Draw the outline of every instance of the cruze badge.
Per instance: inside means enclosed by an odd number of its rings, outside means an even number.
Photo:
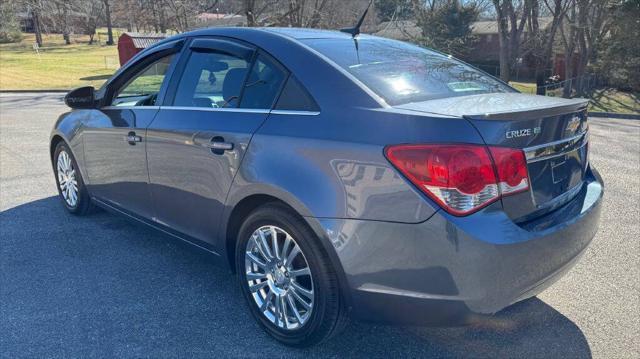
[[[533,127],[535,128],[530,128],[515,130],[507,131],[506,133],[506,137],[507,139],[523,137],[539,134],[541,131],[541,127]]]

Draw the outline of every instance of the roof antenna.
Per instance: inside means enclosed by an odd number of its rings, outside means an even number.
[[[373,2],[373,0],[370,0],[370,1],[367,7],[357,23],[354,27],[340,29],[341,32],[343,32],[351,34],[353,38],[354,38],[360,34],[360,28],[367,14],[367,13]]]

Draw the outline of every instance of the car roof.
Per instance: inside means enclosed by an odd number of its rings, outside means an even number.
[[[346,33],[334,30],[317,29],[303,28],[283,28],[273,27],[271,28],[259,28],[263,31],[267,31],[279,34],[300,40],[305,39],[350,39],[353,37],[351,35]]]
[[[193,36],[220,36],[231,35],[242,39],[245,37],[260,33],[264,34],[267,33],[273,35],[296,40],[315,39],[351,39],[352,35],[335,30],[300,28],[270,27],[209,27],[186,32],[169,38],[167,40]],[[359,36],[375,38],[376,37],[363,34]]]

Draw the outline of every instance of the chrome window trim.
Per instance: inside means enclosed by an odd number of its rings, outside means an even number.
[[[312,116],[316,116],[320,114],[320,111],[315,111],[295,110],[273,110],[269,113],[279,115],[293,115]]]
[[[588,141],[588,133],[586,131],[566,139],[556,141],[523,149],[526,157],[527,163],[531,163],[540,161],[560,156],[583,147]]]
[[[103,110],[117,110],[126,109],[130,110],[135,109],[153,109],[157,110],[160,109],[160,106],[115,106],[109,105],[111,106],[105,106],[98,109]]]
[[[245,113],[252,113],[267,114],[271,111],[268,109],[257,109],[235,108],[216,108],[200,107],[178,106],[160,106],[160,109],[165,110],[178,110],[195,111],[218,112],[222,112]]]
[[[243,113],[275,114],[280,115],[291,115],[312,116],[316,116],[320,114],[320,111],[289,110],[280,110],[258,109],[236,108],[214,108],[200,107],[178,106],[105,106],[100,108],[100,110],[117,110],[148,109],[152,109],[157,110],[162,109],[196,111],[226,112]]]

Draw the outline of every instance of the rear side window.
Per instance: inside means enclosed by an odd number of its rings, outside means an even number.
[[[514,90],[493,77],[445,55],[403,42],[388,39],[363,37],[357,40],[357,49],[352,39],[314,39],[302,40],[307,44],[327,57],[358,79],[390,105],[396,105],[442,98],[486,93],[505,92],[516,92]]]
[[[247,75],[249,64],[246,60],[228,54],[207,52],[197,52],[192,52],[186,65],[185,70],[179,82],[173,106],[220,108],[238,107],[240,97],[243,84]]]
[[[263,54],[259,54],[255,61],[244,86],[240,107],[254,109],[271,109],[281,89],[286,77],[286,72],[280,66],[276,64]]]
[[[275,107],[276,110],[312,111],[315,112],[319,111],[319,107],[315,101],[307,91],[293,75],[290,75],[284,87]]]

